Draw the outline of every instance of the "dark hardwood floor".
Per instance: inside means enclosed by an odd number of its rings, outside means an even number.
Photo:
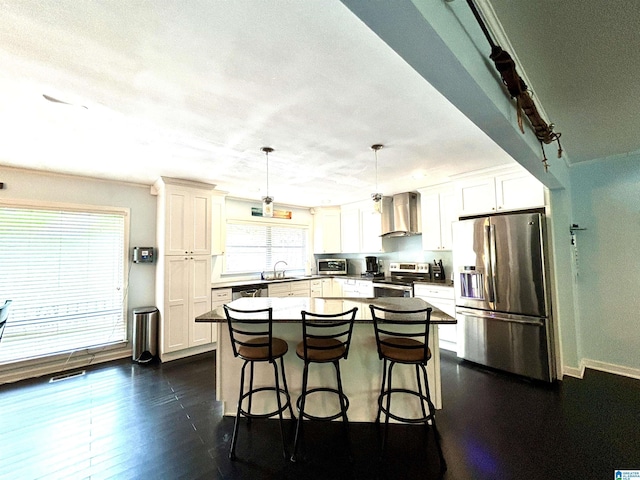
[[[140,366],[125,360],[94,367],[83,376],[52,383],[44,378],[0,386],[0,479],[303,479],[438,478],[438,461],[432,436],[419,426],[393,425],[385,461],[379,461],[379,435],[374,424],[351,424],[351,463],[339,424],[307,423],[301,461],[293,464],[283,458],[277,420],[255,421],[249,429],[244,421],[240,427],[236,462],[227,459],[233,421],[223,417],[215,400],[214,357],[206,355],[161,365]],[[461,363],[453,354],[444,353],[442,363],[444,408],[436,414],[444,452],[449,468],[443,478],[452,480],[485,479],[613,479],[615,469],[640,469],[640,381],[589,370],[583,380],[568,378],[552,387]],[[288,421],[289,445],[293,439],[294,424]]]

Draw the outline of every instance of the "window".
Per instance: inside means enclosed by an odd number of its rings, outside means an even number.
[[[274,263],[281,260],[287,263],[286,270],[292,270],[305,269],[308,258],[307,244],[308,228],[300,226],[287,226],[253,223],[233,222],[227,222],[226,252],[225,257],[225,273],[243,273],[273,270]]]
[[[0,351],[0,363],[7,363],[126,341],[126,317],[124,313],[125,281],[125,245],[126,211],[80,211],[69,209],[11,207],[0,205],[0,301],[13,300]]]

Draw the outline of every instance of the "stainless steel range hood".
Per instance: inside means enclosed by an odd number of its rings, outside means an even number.
[[[409,192],[405,193],[397,194],[392,197],[392,209],[383,209],[382,213],[383,217],[382,226],[382,237],[388,237],[407,236],[421,234],[418,230],[418,194],[414,192]]]

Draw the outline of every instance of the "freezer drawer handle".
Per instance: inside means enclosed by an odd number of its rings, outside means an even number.
[[[456,315],[462,315],[470,317],[487,319],[491,319],[499,321],[510,322],[515,323],[532,325],[539,326],[544,326],[544,319],[527,317],[522,317],[518,318],[511,316],[506,316],[496,315],[491,312],[486,312],[484,314],[468,310],[458,309],[456,311]]]

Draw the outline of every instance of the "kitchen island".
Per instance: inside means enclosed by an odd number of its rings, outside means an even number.
[[[336,313],[358,307],[348,359],[341,361],[341,370],[345,392],[350,402],[348,414],[351,421],[374,422],[377,412],[377,399],[381,384],[382,361],[378,358],[370,304],[396,310],[413,310],[431,306],[420,298],[352,298],[261,297],[236,299],[228,304],[233,308],[250,310],[273,307],[273,334],[287,342],[290,349],[284,358],[287,381],[292,401],[296,401],[301,391],[303,362],[297,357],[295,350],[302,337],[301,310],[317,313]],[[217,400],[222,401],[224,415],[235,415],[242,361],[233,357],[228,328],[219,328],[216,359],[216,388]],[[456,324],[456,319],[432,306],[430,337],[428,343],[433,355],[427,366],[431,395],[436,408],[441,408],[440,359],[438,345],[438,324]],[[336,381],[332,364],[314,364],[309,371],[309,388]],[[320,416],[337,411],[337,401],[330,395],[323,399],[318,395],[308,402],[309,413]],[[415,370],[409,366],[397,365],[394,371],[394,385],[404,385],[415,389]],[[273,384],[273,369],[267,364],[257,364],[256,369],[256,386]],[[226,323],[223,307],[221,306],[196,318],[196,322],[209,322]],[[254,398],[255,411],[266,411],[272,409],[276,403],[273,394]],[[405,406],[394,400],[394,408],[402,408],[409,415],[420,416],[419,405],[408,401]]]

